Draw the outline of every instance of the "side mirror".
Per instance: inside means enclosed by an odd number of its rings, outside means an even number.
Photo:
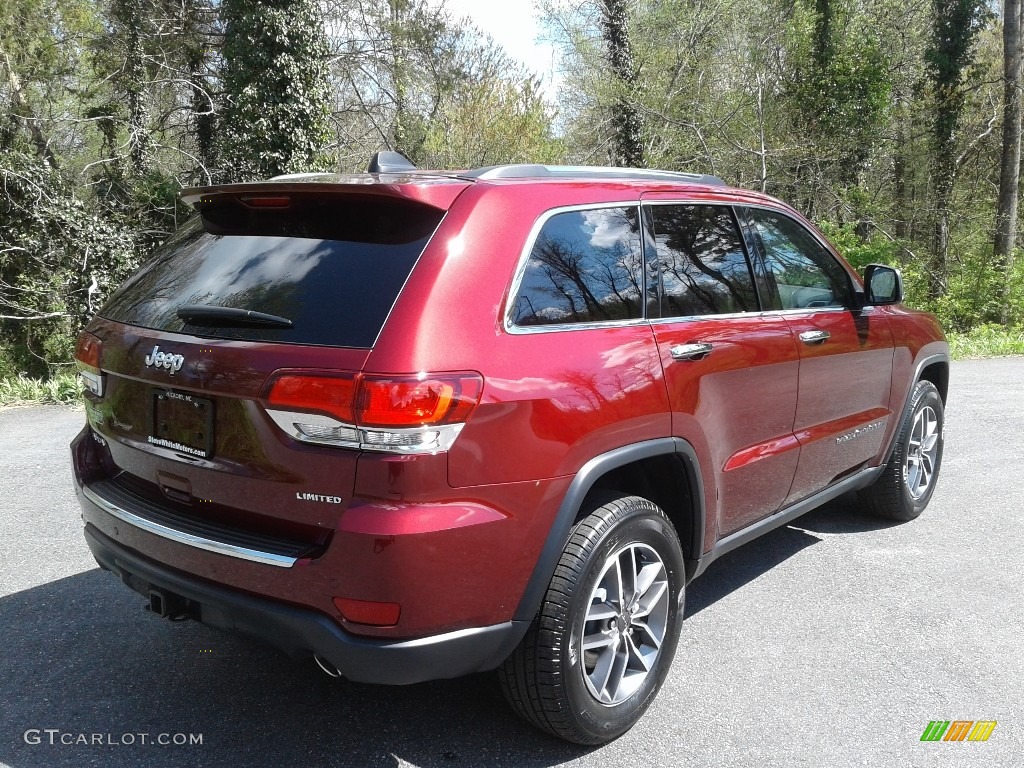
[[[866,267],[864,275],[865,293],[865,304],[870,305],[886,305],[900,303],[903,298],[903,286],[901,274],[898,270],[888,266],[876,264],[871,264]]]

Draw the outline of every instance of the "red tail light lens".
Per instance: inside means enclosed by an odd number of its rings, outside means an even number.
[[[390,427],[411,428],[464,422],[480,399],[483,383],[479,374],[449,374],[400,377],[367,375],[348,376],[314,373],[287,373],[274,380],[267,397],[268,407],[283,410],[325,413],[345,423],[363,427]]]
[[[91,333],[83,332],[78,336],[74,356],[78,363],[99,372],[101,365],[101,357],[102,343],[100,339]]]
[[[79,336],[76,343],[75,357],[79,370],[79,377],[85,389],[99,397],[103,396],[105,388],[105,375],[101,370],[102,341],[94,335],[83,331]]]
[[[275,380],[267,398],[269,406],[282,409],[326,413],[346,423],[354,423],[353,403],[355,398],[356,384],[354,377],[322,374],[286,374]]]
[[[478,375],[428,376],[421,377],[364,377],[361,382],[357,402],[357,423],[362,426],[399,427],[413,427],[463,422],[478,402],[482,388],[482,381]]]

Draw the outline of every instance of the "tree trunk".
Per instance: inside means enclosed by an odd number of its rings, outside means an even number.
[[[389,0],[391,20],[390,38],[391,54],[391,72],[393,83],[395,112],[393,126],[393,144],[391,148],[411,159],[415,156],[411,144],[406,101],[407,97],[407,81],[405,49],[407,42],[402,34],[405,17],[408,13],[408,3],[404,0]]]
[[[140,0],[117,0],[113,7],[113,12],[121,27],[121,33],[125,36],[123,41],[125,60],[118,78],[121,91],[125,97],[128,116],[128,147],[132,170],[137,177],[143,176],[148,169],[150,143],[146,86],[145,55],[142,36],[145,17]]]
[[[1000,314],[1004,325],[1009,319],[1009,292],[1011,272],[1013,265],[1018,215],[1018,198],[1021,152],[1021,0],[1004,0],[1003,38],[1004,44],[1004,106],[999,196],[997,209],[994,253],[997,266],[1005,272],[1005,277]]]
[[[935,211],[932,255],[927,277],[929,298],[934,300],[945,294],[947,286],[948,267],[950,206],[955,178],[954,158],[952,156],[953,143],[950,136],[945,142],[941,142],[934,161]]]
[[[642,138],[642,123],[640,114],[631,99],[636,83],[636,76],[628,32],[625,0],[602,0],[603,9],[602,32],[607,45],[608,61],[615,77],[618,94],[613,110],[612,120],[614,129],[614,159],[617,164],[628,167],[645,167],[645,157]]]
[[[192,92],[190,102],[191,115],[193,122],[191,127],[196,146],[196,158],[200,166],[196,171],[198,184],[212,184],[216,162],[216,108],[212,94],[213,87],[208,74],[209,59],[211,47],[207,34],[207,23],[203,6],[195,0],[188,0],[183,6],[183,26],[188,35],[184,59],[187,68],[189,85]]]

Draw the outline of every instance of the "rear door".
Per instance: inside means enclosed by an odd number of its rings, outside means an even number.
[[[764,260],[774,302],[797,338],[800,357],[800,382],[794,432],[801,445],[799,465],[787,501],[792,503],[808,496],[861,467],[879,453],[890,413],[888,409],[893,357],[893,339],[885,316],[873,308],[858,308],[851,277],[823,241],[803,223],[779,211],[749,207],[742,212],[750,224],[752,236]]]
[[[777,311],[762,311],[748,253],[732,209],[726,205],[678,203],[647,203],[645,198],[645,215],[652,233],[660,278],[660,319],[652,320],[669,391],[673,434],[690,441],[711,465],[718,485],[717,500],[709,494],[708,503],[717,505],[718,535],[727,535],[777,510],[788,495],[798,461],[798,445],[792,431],[797,401],[799,355],[790,326]]]

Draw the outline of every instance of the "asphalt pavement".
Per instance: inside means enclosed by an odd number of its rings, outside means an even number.
[[[195,624],[161,621],[142,609],[143,600],[95,565],[85,544],[70,476],[68,443],[85,421],[81,411],[56,407],[0,409],[0,766],[35,766],[503,766],[681,766],[1014,766],[1024,765],[1024,600],[1020,581],[1024,568],[1024,358],[956,362],[952,367],[944,463],[936,496],[918,521],[893,525],[860,515],[854,497],[844,497],[718,560],[689,590],[686,622],[675,663],[658,700],[632,732],[596,750],[564,744],[519,722],[506,706],[491,674],[393,689],[331,680],[309,662],[293,660],[269,648]],[[933,721],[997,721],[988,742],[921,742],[923,730]]]

